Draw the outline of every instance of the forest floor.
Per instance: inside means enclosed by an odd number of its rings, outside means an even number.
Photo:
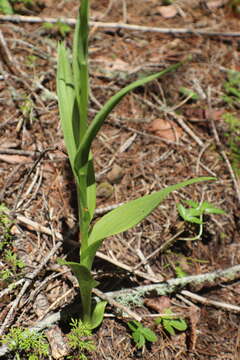
[[[103,1],[91,0],[91,21],[107,23],[101,27],[91,24],[89,43],[91,96],[90,119],[107,99],[122,87],[144,75],[160,71],[192,55],[189,60],[176,70],[126,96],[107,120],[93,145],[98,188],[97,217],[108,206],[115,205],[190,178],[201,176],[215,176],[216,180],[192,185],[172,194],[144,221],[132,230],[105,240],[94,263],[94,276],[101,283],[99,290],[106,292],[157,283],[182,276],[199,275],[227,269],[239,264],[240,258],[240,187],[240,92],[239,35],[239,18],[235,1],[202,1],[176,0],[173,7],[162,9],[160,0],[141,0]],[[76,282],[68,268],[57,263],[57,259],[67,256],[74,260],[78,243],[75,186],[65,151],[59,117],[56,93],[57,42],[64,38],[68,47],[72,45],[73,27],[63,25],[65,18],[77,18],[78,0],[41,0],[28,5],[21,1],[15,3],[15,13],[29,17],[15,23],[13,17],[0,16],[0,54],[0,200],[1,206],[0,335],[7,334],[12,327],[33,328],[47,318],[47,325],[42,327],[50,345],[49,359],[67,359],[71,354],[75,360],[81,357],[68,348],[66,335],[70,328],[62,321],[51,322],[49,317],[71,307],[79,297]],[[237,272],[230,278],[218,278],[215,282],[193,283],[162,297],[152,293],[147,294],[143,306],[131,303],[131,310],[142,319],[142,324],[156,332],[158,340],[139,351],[134,344],[127,323],[129,319],[119,312],[118,306],[108,305],[103,323],[94,333],[95,350],[88,358],[94,360],[160,359],[240,360],[240,284]],[[198,226],[188,226],[179,216],[176,204],[190,199],[200,202],[206,201],[224,210],[225,214],[208,215],[204,219],[204,230],[200,239],[195,241],[182,240],[196,235]],[[170,336],[162,326],[155,324],[154,317],[169,308],[187,323],[188,329]],[[3,359],[11,359],[15,356],[4,349]],[[190,31],[171,33],[173,29],[190,29]],[[49,18],[62,19],[54,26]],[[139,28],[131,28],[128,24],[136,24]],[[156,27],[167,31],[157,32]]]

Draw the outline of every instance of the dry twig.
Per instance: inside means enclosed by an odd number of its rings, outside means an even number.
[[[133,24],[119,23],[108,23],[102,22],[90,21],[90,26],[101,28],[105,28],[122,29],[133,31],[152,32],[173,35],[198,35],[212,37],[232,37],[236,38],[240,37],[240,32],[225,32],[209,31],[197,29],[193,29],[179,28],[180,29],[172,28],[162,28],[146,26],[142,26]],[[10,22],[19,23],[23,22],[28,23],[41,23],[48,22],[54,24],[60,21],[63,23],[74,26],[76,23],[76,19],[70,18],[63,18],[35,17],[31,16],[11,15],[0,15],[0,21],[5,22]]]

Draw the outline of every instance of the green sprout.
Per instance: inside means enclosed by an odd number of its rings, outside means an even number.
[[[67,336],[68,340],[68,344],[70,348],[77,351],[78,352],[79,360],[87,360],[87,356],[85,355],[86,351],[87,353],[91,353],[96,350],[96,348],[93,342],[90,338],[92,334],[91,331],[90,327],[86,324],[84,324],[81,320],[73,319],[72,318],[70,325],[72,328],[70,332]],[[71,356],[67,358],[75,358]]]
[[[173,314],[171,310],[172,309],[167,309],[163,312],[166,314],[154,320],[157,325],[162,324],[163,328],[171,335],[175,335],[176,334],[176,330],[180,331],[184,331],[188,328],[187,324],[184,319],[178,318],[174,318]]]
[[[199,226],[199,232],[195,237],[189,238],[180,238],[183,240],[187,240],[191,241],[200,239],[202,235],[204,222],[203,221],[203,216],[206,214],[225,214],[225,211],[214,206],[206,201],[199,203],[197,201],[189,200],[185,200],[184,203],[185,203],[190,207],[186,208],[180,203],[177,204],[177,208],[180,215],[183,219],[185,221],[191,223],[198,224]]]
[[[143,348],[145,345],[146,341],[151,342],[155,342],[157,341],[157,337],[155,333],[150,329],[146,327],[143,326],[139,321],[133,320],[127,323],[127,324],[130,329],[131,329],[132,333],[132,337],[138,349]]]
[[[64,44],[60,43],[58,47],[57,88],[61,125],[70,163],[75,179],[76,184],[79,216],[80,242],[80,263],[62,261],[62,264],[68,265],[76,276],[79,284],[82,307],[82,319],[85,324],[89,324],[92,329],[98,327],[102,321],[107,301],[99,301],[96,305],[92,305],[92,289],[99,284],[91,274],[92,265],[97,251],[105,238],[125,231],[136,225],[146,217],[172,192],[188,185],[203,181],[216,179],[208,177],[197,178],[184,181],[143,197],[131,201],[111,211],[105,215],[92,226],[92,222],[96,205],[96,188],[93,158],[91,146],[106,118],[126,94],[138,87],[143,85],[179,68],[184,63],[180,62],[160,72],[137,80],[123,88],[108,100],[95,116],[91,122],[88,121],[89,105],[88,43],[89,13],[89,0],[82,0],[75,29],[73,45],[72,62],[70,58],[69,53]]]
[[[25,330],[21,328],[14,328],[14,327],[10,329],[9,333],[3,336],[2,343],[7,345],[11,351],[15,353],[15,359],[19,360],[22,359],[34,360],[38,360],[42,359],[49,354],[49,347],[44,334],[31,331],[28,329]]]

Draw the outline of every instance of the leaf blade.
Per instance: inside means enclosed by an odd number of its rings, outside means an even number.
[[[118,208],[113,210],[109,213],[102,217],[94,226],[90,235],[89,240],[90,245],[102,239],[119,233],[127,230],[137,224],[147,216],[173,191],[178,190],[185,186],[193,184],[197,182],[206,181],[216,179],[211,177],[203,177],[187,180],[182,182],[171,186],[146,196],[131,201],[123,205]]]

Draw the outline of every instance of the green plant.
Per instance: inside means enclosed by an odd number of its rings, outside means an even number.
[[[59,33],[62,37],[64,37],[71,31],[71,27],[67,24],[64,23],[59,20],[54,24],[49,22],[47,22],[43,23],[43,27],[44,29],[55,33]]]
[[[172,309],[167,309],[163,312],[166,314],[154,320],[157,325],[162,324],[163,328],[171,335],[175,335],[176,334],[175,330],[181,331],[185,331],[187,328],[187,324],[184,319],[178,318],[174,318],[173,314],[171,310]]]
[[[78,359],[81,360],[87,360],[87,356],[84,354],[94,352],[96,348],[93,341],[90,338],[92,334],[91,331],[90,327],[86,324],[84,324],[81,320],[73,319],[72,318],[70,325],[72,328],[70,332],[67,336],[68,340],[68,344],[70,348],[77,351],[78,353]],[[69,359],[74,358],[74,356],[70,356]]]
[[[138,349],[142,348],[145,344],[147,340],[149,342],[153,342],[157,341],[157,336],[152,330],[148,328],[143,326],[139,321],[133,320],[127,323],[127,324],[130,329],[131,329],[132,333],[132,337]]]
[[[190,207],[186,208],[180,203],[177,204],[177,208],[180,215],[183,219],[185,221],[191,223],[198,224],[199,226],[199,232],[195,237],[189,238],[182,238],[180,239],[192,241],[198,239],[202,236],[204,223],[203,220],[203,216],[206,214],[226,214],[224,213],[226,212],[221,209],[215,207],[211,204],[206,201],[199,203],[197,201],[189,200],[185,200],[184,203],[185,203]]]
[[[227,144],[230,150],[229,152],[229,156],[234,170],[237,174],[240,174],[240,149],[239,145],[240,141],[240,123],[239,118],[238,118],[232,113],[225,113],[223,116],[224,121],[228,124],[228,129],[224,134],[224,135],[227,140]]]
[[[105,238],[127,230],[137,224],[153,211],[170,193],[183,187],[197,182],[214,179],[207,177],[188,180],[135,200],[129,202],[106,214],[92,226],[91,222],[94,215],[96,204],[96,188],[92,153],[90,152],[91,145],[105,119],[125,95],[134,89],[177,69],[183,63],[178,63],[165,70],[138,80],[125,87],[109,99],[89,124],[88,117],[89,80],[88,67],[88,38],[89,0],[82,0],[74,36],[72,62],[70,62],[68,52],[63,43],[59,43],[58,52],[57,81],[57,90],[59,105],[61,124],[69,159],[76,183],[79,217],[80,241],[80,263],[61,261],[70,267],[77,278],[79,284],[82,307],[82,320],[92,328],[99,326],[103,318],[106,302],[102,301],[93,306],[91,298],[92,289],[99,284],[91,275],[92,264],[96,253]]]
[[[44,334],[31,331],[28,329],[25,330],[21,328],[14,328],[14,327],[10,329],[9,333],[3,336],[2,343],[7,345],[11,351],[15,353],[15,359],[20,360],[20,359],[37,360],[42,359],[49,354],[49,347]]]

